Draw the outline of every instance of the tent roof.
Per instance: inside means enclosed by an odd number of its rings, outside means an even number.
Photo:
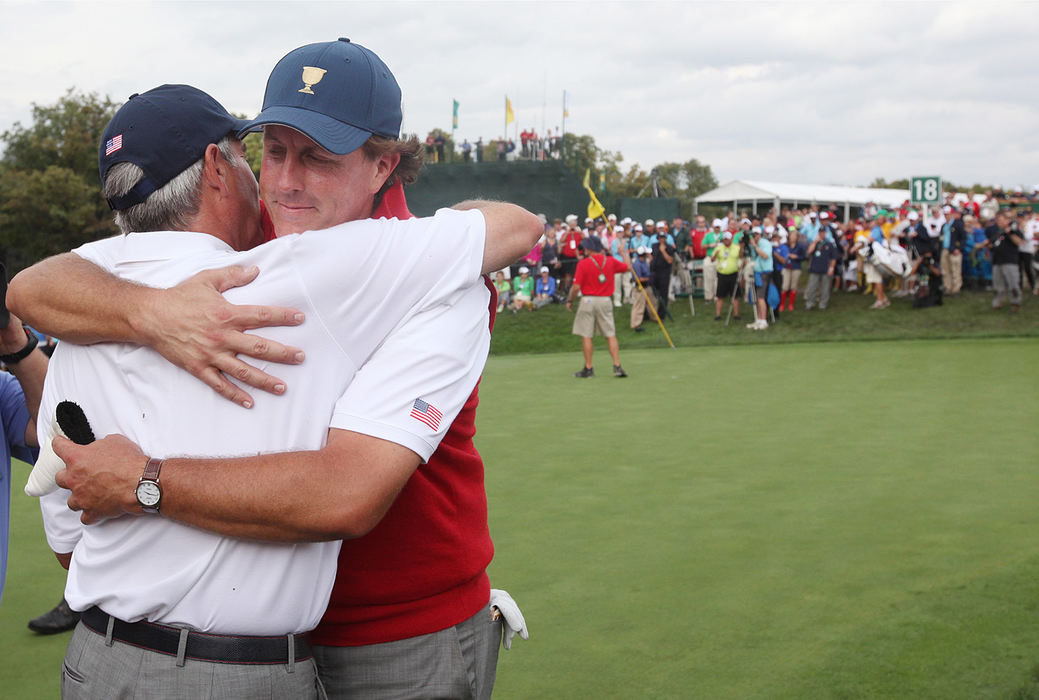
[[[909,190],[855,187],[850,186],[815,185],[780,183],[745,180],[735,180],[694,198],[697,203],[723,203],[778,200],[783,202],[848,204],[861,206],[869,202],[891,207],[900,205],[909,198]]]

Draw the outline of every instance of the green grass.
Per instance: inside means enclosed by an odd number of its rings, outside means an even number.
[[[60,694],[59,683],[60,664],[70,634],[43,636],[32,633],[26,626],[28,620],[51,609],[61,600],[66,574],[54,557],[45,540],[38,499],[26,497],[22,491],[29,473],[29,466],[15,459],[12,464],[12,515],[7,575],[0,612],[0,697],[15,699],[58,698]]]
[[[497,697],[956,698],[1005,697],[1030,681],[1039,624],[1039,563],[1035,424],[1039,418],[1034,340],[798,345],[624,353],[630,379],[571,379],[578,354],[494,358],[484,377],[479,442],[487,462],[492,531],[497,548],[491,581],[513,592],[527,614],[533,638],[502,654]]]
[[[1036,338],[763,344],[746,328],[728,330],[748,347],[680,347],[678,351],[634,350],[622,339],[622,358],[630,379],[570,377],[580,363],[579,341],[565,331],[565,353],[492,356],[482,382],[478,443],[486,461],[492,535],[497,545],[491,583],[511,591],[528,619],[532,637],[501,653],[496,698],[1039,698],[1039,546],[1039,478],[1035,470],[1039,413]],[[50,608],[59,599],[62,576],[42,537],[37,504],[19,492],[27,471],[16,465],[11,562],[0,617],[0,697],[57,697],[59,665],[68,636],[37,637],[24,628],[27,619]],[[497,329],[550,317],[539,313],[504,318]],[[1035,335],[1029,306],[1010,322]],[[690,330],[712,329],[699,315]]]
[[[892,307],[880,311],[868,309],[875,297],[856,293],[834,293],[828,310],[804,312],[803,294],[799,294],[796,312],[781,314],[780,322],[766,332],[751,332],[744,325],[753,320],[753,311],[741,304],[742,323],[733,321],[727,328],[723,321],[715,323],[713,302],[694,299],[696,315],[691,317],[687,299],[678,299],[670,305],[675,320],[664,323],[676,347],[710,346],[739,344],[760,345],[783,343],[917,339],[952,339],[998,337],[1039,337],[1039,300],[1029,296],[1019,312],[1012,314],[1006,309],[997,312],[990,309],[992,293],[966,292],[947,300],[942,307],[913,310],[909,300],[892,298]],[[490,352],[495,355],[568,351],[576,346],[571,332],[573,317],[562,305],[552,305],[538,311],[498,314]],[[622,348],[668,348],[667,342],[656,323],[648,316],[645,322],[646,332],[637,334],[629,329],[630,305],[614,310],[618,336]]]

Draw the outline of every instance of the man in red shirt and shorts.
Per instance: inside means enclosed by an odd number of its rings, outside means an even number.
[[[582,337],[584,367],[573,375],[579,378],[594,377],[594,371],[592,366],[593,338],[596,332],[606,337],[608,350],[613,361],[613,374],[617,377],[627,377],[619,362],[619,349],[613,317],[612,297],[614,290],[614,274],[630,271],[630,258],[625,246],[620,248],[624,262],[620,262],[611,256],[604,255],[601,242],[596,236],[582,240],[579,246],[583,255],[577,265],[573,283],[568,296],[567,311],[571,310],[574,298],[580,293],[582,297],[573,326],[573,333]]]

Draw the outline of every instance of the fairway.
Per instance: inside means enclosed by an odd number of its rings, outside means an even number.
[[[491,585],[509,590],[523,609],[533,637],[501,653],[495,698],[1002,698],[1039,691],[1030,675],[1039,662],[1039,476],[1035,474],[1039,339],[1022,339],[798,344],[624,351],[621,359],[631,378],[572,379],[580,363],[579,340],[571,353],[492,357],[484,375],[477,443],[486,460],[491,531],[497,546]],[[16,698],[57,697],[58,669],[68,635],[37,637],[25,628],[26,621],[57,603],[63,578],[42,537],[37,504],[20,493],[27,470],[15,469],[12,549],[0,623],[0,696]],[[595,360],[606,369],[607,356],[598,346]]]

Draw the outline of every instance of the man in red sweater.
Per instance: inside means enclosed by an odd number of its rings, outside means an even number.
[[[251,519],[284,519],[285,539],[345,539],[329,608],[312,636],[321,678],[330,697],[490,697],[503,625],[490,605],[491,591],[486,570],[494,552],[488,529],[483,463],[473,444],[478,393],[476,387],[426,465],[405,454],[406,469],[390,468],[378,452],[381,446],[331,431],[328,445],[316,454],[330,480],[330,503],[313,506],[343,512],[326,531],[313,528],[314,512],[279,507],[279,493],[264,493],[261,478],[247,484],[259,507],[252,513],[238,511],[239,525],[226,514],[242,506],[241,494],[213,494],[164,470],[164,502],[169,501],[168,516],[208,529],[227,532]],[[400,184],[414,180],[419,166],[417,141],[397,141],[401,119],[399,88],[386,66],[371,51],[343,39],[299,48],[282,59],[272,72],[261,114],[251,125],[266,131],[260,189],[275,232],[280,236],[368,217],[410,217]],[[294,322],[290,310],[233,309],[202,294],[205,283],[223,288],[247,282],[251,273],[211,276],[156,300],[112,304],[116,331],[101,333],[88,324],[64,334],[80,341],[114,339],[147,343],[247,408],[253,401],[240,387],[219,376],[220,370],[275,394],[287,390],[276,379],[234,357],[237,352],[275,361],[298,361],[296,350],[241,334],[240,329]],[[91,448],[59,443],[62,458],[79,465],[82,490],[72,489],[87,519],[128,511],[122,483],[109,487],[109,501],[87,499],[88,474],[111,478],[115,455],[88,466]],[[421,335],[404,335],[368,360],[366,371],[400,370],[421,345]],[[373,493],[351,494],[352,475],[339,465],[358,463],[357,451],[370,455],[366,470],[384,470],[386,483]],[[60,280],[62,288],[73,288],[69,275],[42,266],[22,284]],[[38,300],[24,304],[43,313],[61,301],[42,285]],[[344,64],[372,72],[369,80],[346,80],[339,70]],[[488,282],[488,316],[477,322],[494,324],[495,294]],[[198,317],[224,319],[216,331]],[[510,598],[498,605],[509,623]],[[180,339],[198,337],[197,347]],[[87,313],[83,324],[99,323]],[[512,624],[525,637],[521,621]],[[121,477],[135,479],[132,469]]]

